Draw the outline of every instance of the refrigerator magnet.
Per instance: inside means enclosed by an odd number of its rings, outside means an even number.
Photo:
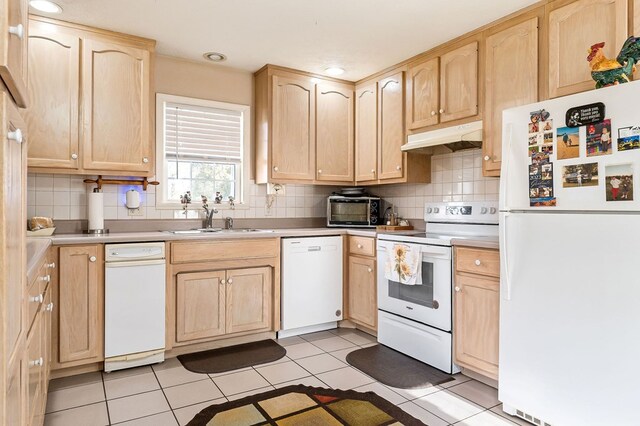
[[[579,131],[579,127],[561,127],[563,128],[558,128],[556,141],[557,149],[556,158],[559,160],[575,158],[579,158],[579,148],[580,144]]]
[[[606,200],[607,202],[628,201],[633,201],[633,164],[617,164],[615,165],[609,165],[605,166],[605,188]]]
[[[640,148],[640,126],[635,126],[631,127],[618,128],[617,150],[618,152],[631,150]]]
[[[586,125],[586,151],[588,157],[593,156],[608,155],[612,153],[611,124],[610,118],[597,123]]]
[[[605,120],[605,105],[601,102],[570,108],[566,113],[565,118],[567,128],[568,127],[577,127],[599,122]]]
[[[571,188],[595,186],[598,186],[598,163],[586,163],[580,164],[563,166],[562,171],[563,188]]]

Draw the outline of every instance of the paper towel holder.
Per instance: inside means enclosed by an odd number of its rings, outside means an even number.
[[[88,229],[83,231],[84,234],[95,235],[102,235],[107,234],[109,233],[109,229],[103,228],[101,229]],[[100,187],[95,187],[92,192],[97,193],[102,192]]]

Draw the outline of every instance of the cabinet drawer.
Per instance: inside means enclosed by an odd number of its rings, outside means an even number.
[[[273,257],[277,256],[279,249],[279,243],[278,239],[258,239],[254,240],[231,240],[199,242],[187,241],[172,243],[171,248],[171,263],[177,263],[207,262],[218,260],[247,259]]]
[[[500,271],[500,266],[499,253],[497,250],[462,248],[456,248],[456,271],[465,272],[490,276],[499,277]]]
[[[38,312],[44,301],[44,294],[46,286],[51,276],[47,274],[47,270],[43,267],[40,268],[36,277],[29,287],[27,300],[28,306],[27,330],[29,330]]]
[[[375,256],[375,239],[369,237],[349,236],[349,253],[352,254],[367,256]]]

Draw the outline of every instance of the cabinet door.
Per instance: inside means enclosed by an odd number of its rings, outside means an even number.
[[[46,290],[43,306],[43,325],[41,337],[43,358],[44,358],[43,371],[43,391],[46,393],[48,386],[51,361],[51,335],[53,311],[54,305],[52,301],[52,292],[50,287]]]
[[[593,89],[595,84],[591,77],[591,71],[586,57],[591,45],[605,41],[604,54],[609,58],[615,59],[627,36],[627,0],[578,0],[560,7],[552,3],[548,6],[550,10],[548,17],[549,29],[549,97],[554,98]]]
[[[313,181],[315,173],[315,84],[303,78],[273,76],[272,132],[271,155],[271,176],[273,181],[283,180],[306,181]]]
[[[87,245],[61,247],[59,257],[59,283],[58,287],[59,329],[58,341],[59,347],[58,359],[61,364],[70,363],[77,365],[102,361],[104,357],[104,267],[101,245]]]
[[[2,116],[2,144],[0,148],[0,155],[2,167],[0,174],[0,182],[2,186],[0,190],[0,219],[3,223],[3,229],[0,233],[0,285],[2,297],[7,298],[1,302],[6,307],[3,320],[6,327],[3,348],[5,356],[10,357],[19,345],[21,332],[26,327],[24,323],[25,315],[25,302],[27,289],[26,276],[26,260],[25,249],[26,245],[24,227],[26,216],[26,149],[27,133],[25,125],[19,113],[6,93],[0,92],[0,116]],[[22,139],[17,135],[22,131]]]
[[[353,256],[349,256],[348,285],[348,311],[349,319],[371,328],[375,329],[377,324],[376,281],[375,259]]]
[[[25,115],[31,137],[28,149],[28,166],[75,170],[79,169],[79,139],[78,116],[80,74],[80,37],[52,30],[56,28],[53,24],[32,21],[30,25],[29,44],[29,65],[28,82],[30,89],[30,103]]]
[[[0,5],[0,47],[0,76],[16,103],[20,107],[26,107],[28,98],[27,89],[27,44],[28,0],[1,0]]]
[[[456,275],[455,290],[455,306],[454,325],[455,347],[455,360],[460,365],[494,379],[498,378],[499,311],[499,281],[494,279],[463,275]]]
[[[378,120],[379,124],[379,155],[378,159],[379,165],[379,179],[391,179],[403,177],[403,162],[404,156],[400,148],[404,143],[404,72],[401,71],[388,78],[383,79],[378,82],[378,89],[379,103],[378,112],[379,116]]]
[[[227,273],[226,322],[226,330],[227,334],[250,331],[267,330],[271,328],[272,285],[272,269],[268,267],[228,270]]]
[[[407,72],[406,102],[407,125],[408,129],[415,129],[432,125],[438,124],[439,96],[439,58],[432,59],[413,66]]]
[[[32,328],[29,333],[27,341],[27,409],[27,418],[32,419],[28,424],[38,424],[35,420],[37,418],[39,409],[42,402],[41,397],[42,388],[41,383],[44,360],[42,352],[41,331],[42,333],[42,315],[38,314]]]
[[[83,39],[82,68],[83,128],[82,134],[83,158],[83,168],[89,170],[105,170],[123,174],[139,172],[144,174],[152,170],[150,123],[149,107],[150,97],[150,51],[97,40]]]
[[[316,179],[320,181],[331,181],[352,183],[354,179],[354,133],[353,129],[354,93],[352,88],[324,83],[316,85],[316,164],[317,172]]]
[[[440,122],[447,122],[477,115],[478,111],[478,43],[474,42],[442,55],[440,59],[440,87],[441,91],[440,114]]]
[[[378,143],[377,136],[377,87],[375,82],[369,85],[356,89],[356,108],[355,127],[356,149],[356,176],[355,178],[357,182],[375,181],[377,178],[377,147]]]
[[[538,18],[536,17],[486,37],[486,48],[485,71],[486,76],[485,93],[485,108],[483,148],[485,174],[496,175],[500,172],[502,153],[502,112],[506,109],[535,102],[538,98]]]
[[[182,342],[219,336],[225,334],[225,271],[213,271],[211,272],[185,273],[177,275],[176,300],[176,342]]]
[[[26,393],[26,371],[25,373],[27,355],[23,349],[21,356],[16,359],[8,372],[7,378],[6,397],[5,404],[6,410],[5,425],[22,425],[27,424],[25,417]]]

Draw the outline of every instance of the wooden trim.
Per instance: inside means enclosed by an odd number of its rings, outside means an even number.
[[[267,71],[269,75],[280,74],[281,72],[294,74],[307,77],[320,79],[327,82],[331,82],[353,86],[353,82],[348,80],[340,79],[323,75],[300,70],[271,64],[266,64],[261,68],[254,73],[256,76],[262,72]]]

